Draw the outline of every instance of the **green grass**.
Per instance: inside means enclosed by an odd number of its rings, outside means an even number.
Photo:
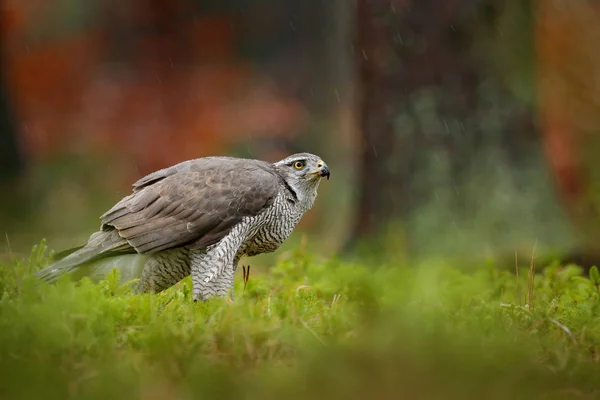
[[[215,299],[205,303],[192,303],[190,278],[157,295],[131,295],[128,285],[119,285],[115,275],[98,284],[85,280],[76,284],[66,279],[56,285],[37,285],[31,273],[47,263],[43,242],[28,258],[0,267],[0,399],[193,399],[197,398],[304,399],[452,398],[531,399],[593,398],[600,395],[600,349],[599,292],[600,276],[583,277],[579,268],[550,266],[536,276],[531,287],[527,268],[520,269],[518,286],[514,271],[487,264],[471,274],[438,262],[413,268],[375,267],[321,259],[299,250],[282,253],[277,264],[267,274],[252,274],[245,290],[239,271],[234,302]]]

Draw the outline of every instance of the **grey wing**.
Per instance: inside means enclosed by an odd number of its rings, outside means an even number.
[[[101,217],[103,230],[115,230],[139,253],[151,253],[195,242],[201,247],[208,246],[217,242],[245,217],[256,215],[272,204],[278,192],[279,182],[278,176],[266,169],[250,165],[246,168],[209,168],[198,171],[190,169],[176,171],[163,177],[153,178],[144,183],[132,194],[123,199]]]
[[[231,163],[239,163],[241,160],[230,157],[224,156],[217,157],[206,157],[199,159],[184,161],[170,167],[158,170],[143,177],[133,184],[134,192],[142,189],[167,177],[178,173],[194,171],[195,172],[206,172],[206,169],[213,167],[219,162],[228,161]],[[248,160],[248,162],[256,162],[256,160]]]
[[[172,166],[167,168],[161,169],[157,171],[151,173],[143,177],[133,184],[133,191],[136,192],[161,180],[167,177],[175,174],[179,172],[187,172],[191,170],[196,160],[188,160]]]

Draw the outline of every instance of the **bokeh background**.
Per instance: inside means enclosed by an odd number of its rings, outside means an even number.
[[[289,246],[302,242],[323,254],[355,253],[415,260],[440,257],[478,262],[489,257],[514,260],[514,252],[556,255],[588,264],[600,259],[598,207],[600,103],[600,6],[592,0],[501,1],[497,0],[251,0],[173,0],[101,0],[14,0],[1,3],[2,47],[0,97],[0,212],[1,254],[24,254],[43,237],[56,250],[80,244],[99,226],[98,216],[129,192],[131,183],[149,172],[190,158],[220,154],[275,160],[295,151],[311,151],[325,158],[332,171],[332,179],[323,183],[314,209],[302,221]]]

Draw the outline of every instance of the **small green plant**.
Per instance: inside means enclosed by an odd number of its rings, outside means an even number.
[[[600,285],[600,273],[598,270],[597,266],[593,266],[590,268],[589,275],[591,280],[597,291]]]

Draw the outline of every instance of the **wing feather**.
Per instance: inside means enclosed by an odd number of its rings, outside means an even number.
[[[123,199],[101,217],[103,230],[117,229],[119,235],[124,239],[139,253],[151,253],[195,242],[202,247],[216,243],[246,216],[256,215],[272,204],[278,192],[280,178],[268,163],[255,160],[236,159],[227,157],[217,158],[208,157],[186,162],[148,175],[134,184],[134,192]]]

